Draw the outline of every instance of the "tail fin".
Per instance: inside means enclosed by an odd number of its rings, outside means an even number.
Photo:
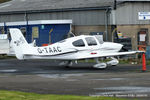
[[[9,29],[10,31],[11,38],[12,40],[13,48],[15,52],[17,59],[23,60],[24,58],[23,50],[28,48],[29,46],[22,33],[19,29],[15,28],[11,28]]]

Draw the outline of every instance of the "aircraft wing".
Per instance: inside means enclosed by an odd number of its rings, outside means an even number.
[[[145,53],[142,51],[130,51],[128,52],[117,52],[113,53],[115,52],[111,53],[112,52],[108,53],[109,52],[105,53],[96,53],[94,52],[90,54],[92,55],[88,56],[89,55],[82,57],[84,56],[80,56],[79,59],[93,58],[106,57],[120,56],[123,55],[129,55],[139,53]]]
[[[137,53],[143,53],[143,51],[131,51],[127,52],[122,52],[110,53],[104,53],[100,55],[98,56],[100,57],[104,57],[117,56],[125,55],[129,55]]]

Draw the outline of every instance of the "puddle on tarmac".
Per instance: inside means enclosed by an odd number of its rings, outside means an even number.
[[[140,87],[128,86],[125,86],[121,87],[113,87],[99,88],[94,88],[94,90],[106,91],[104,92],[99,92],[94,95],[103,95],[108,94],[106,95],[111,94],[127,94],[136,93],[134,94],[141,93],[149,93],[150,91],[150,87]]]
[[[74,77],[75,76],[76,77],[83,76],[83,74],[40,74],[37,76],[48,78],[55,78],[53,79],[60,78],[65,78]]]
[[[76,79],[68,79],[65,81],[71,81],[69,82],[75,81],[79,81]]]
[[[18,71],[15,69],[9,69],[7,70],[0,70],[0,72],[7,73],[12,73]]]
[[[114,81],[127,80],[127,78],[110,78],[106,79],[90,79],[93,80],[103,80],[101,81],[106,80],[110,81],[110,80]]]

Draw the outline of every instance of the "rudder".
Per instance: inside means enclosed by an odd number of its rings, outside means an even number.
[[[23,60],[24,58],[23,49],[28,48],[28,46],[29,46],[22,33],[19,29],[15,28],[10,28],[9,31],[10,29],[10,33],[12,41],[13,46],[17,59]]]

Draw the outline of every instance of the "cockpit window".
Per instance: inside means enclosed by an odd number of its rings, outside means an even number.
[[[86,37],[85,39],[87,42],[88,46],[92,46],[97,45],[97,44],[96,40],[92,37]]]
[[[103,36],[101,35],[95,35],[96,39],[98,40],[100,44],[103,44],[104,43],[103,38]]]
[[[84,47],[85,45],[83,40],[81,39],[77,40],[72,43],[75,47]]]

